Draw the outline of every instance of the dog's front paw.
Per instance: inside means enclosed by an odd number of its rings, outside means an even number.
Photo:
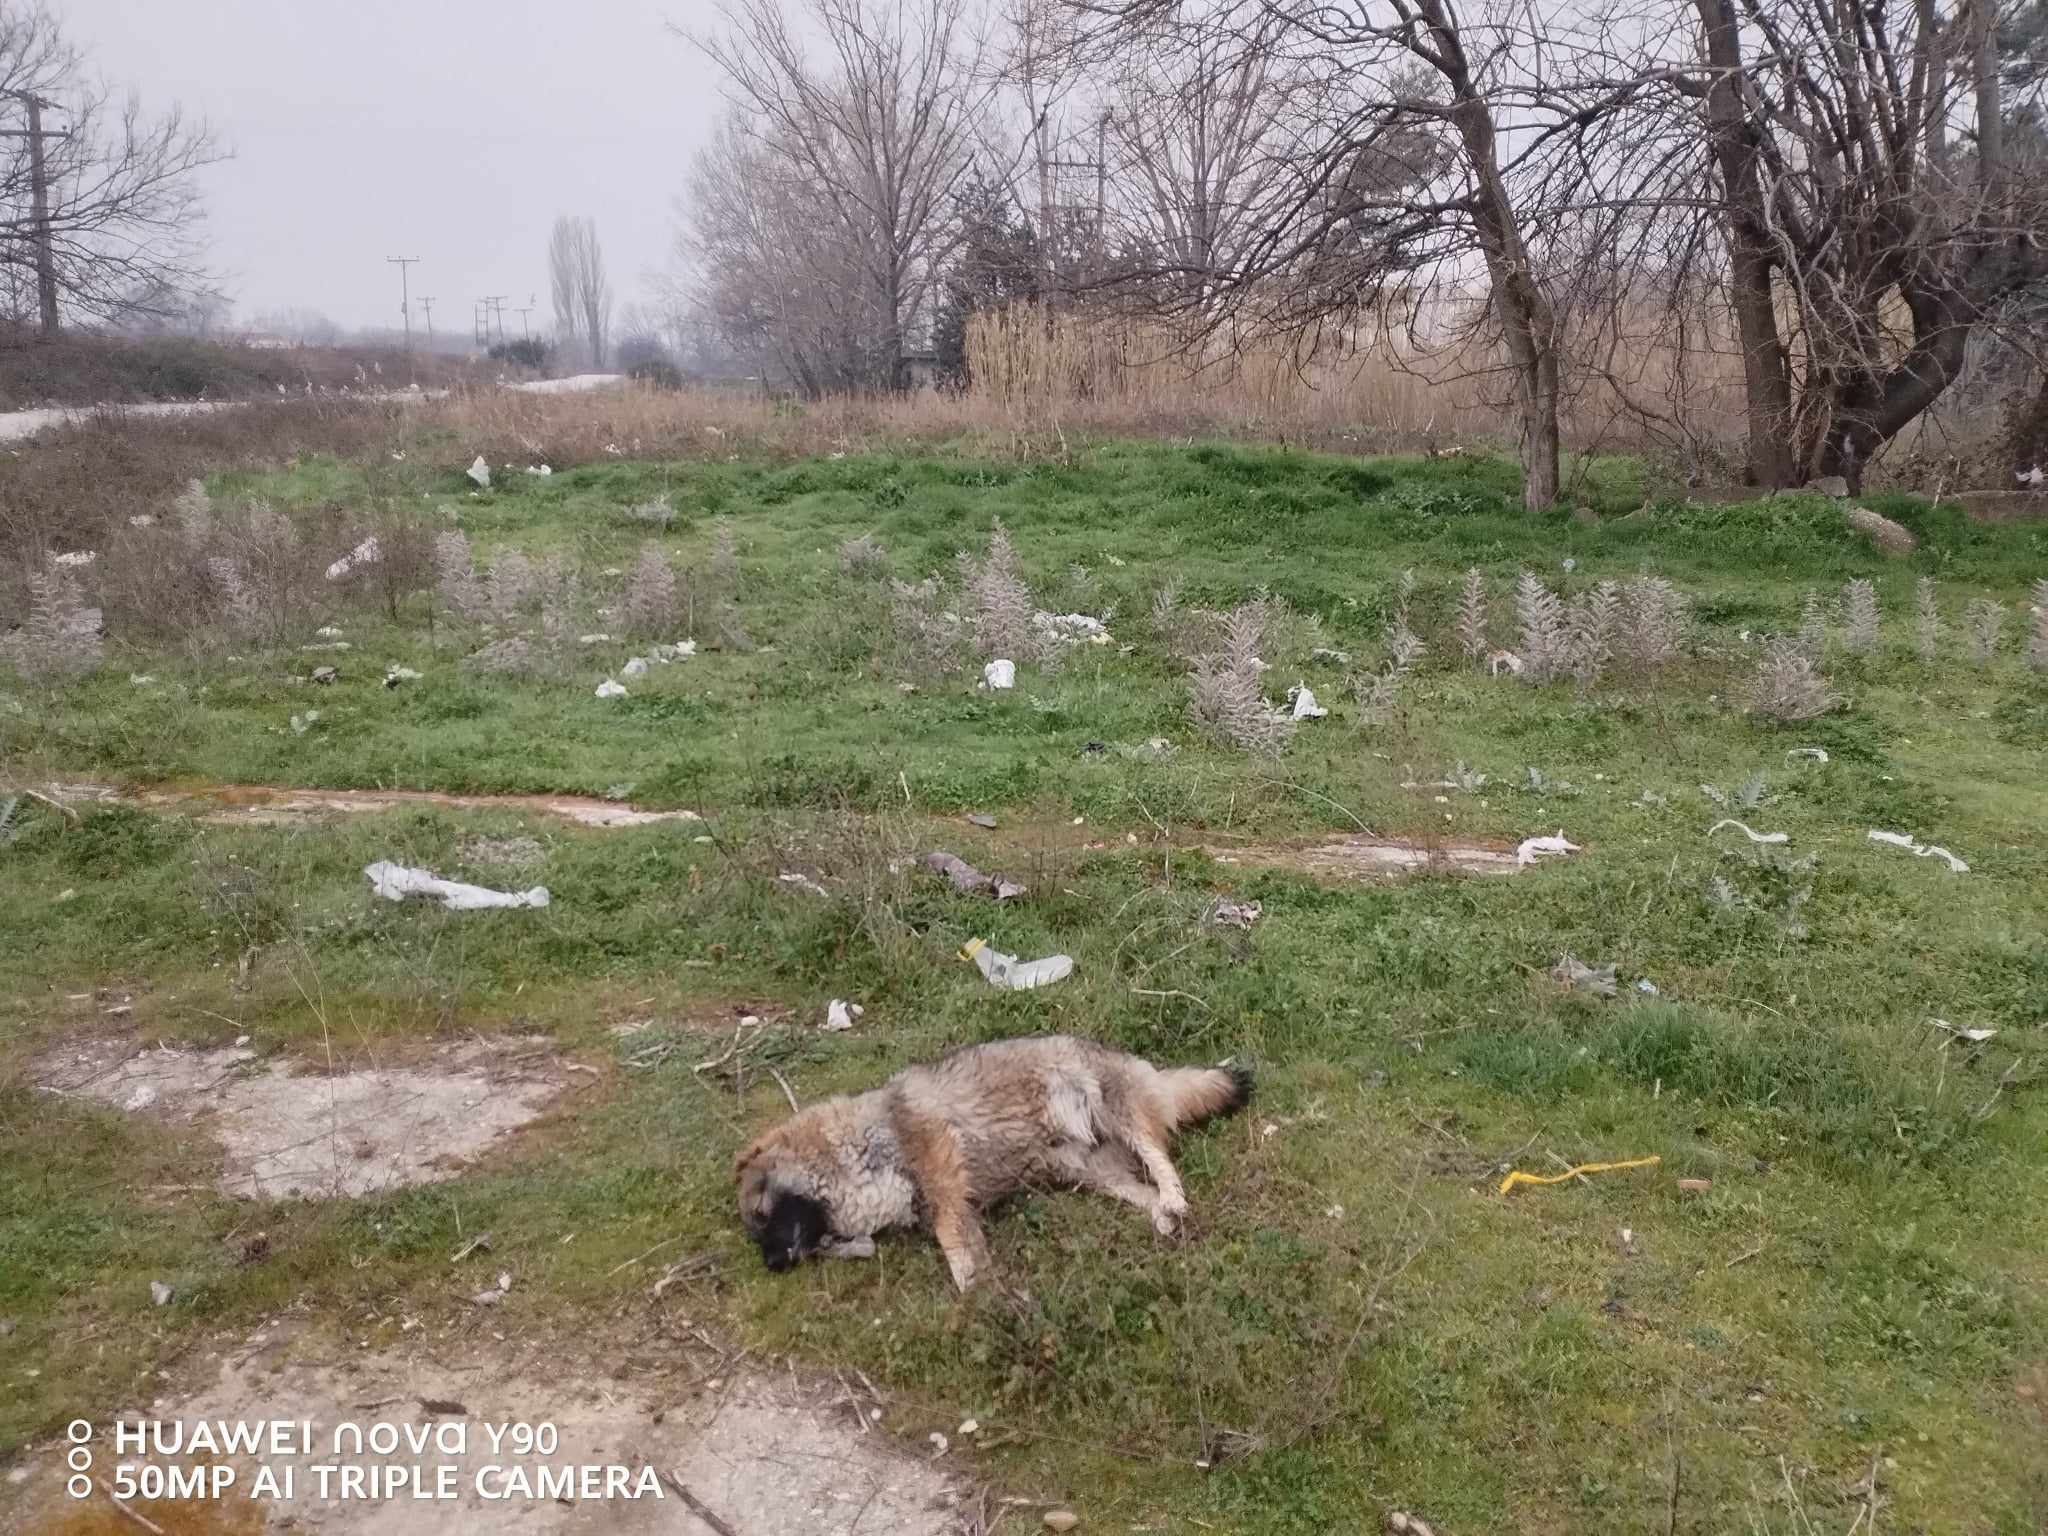
[[[1185,1200],[1171,1203],[1162,1200],[1155,1204],[1152,1221],[1156,1232],[1165,1237],[1173,1237],[1180,1234],[1188,1209]]]

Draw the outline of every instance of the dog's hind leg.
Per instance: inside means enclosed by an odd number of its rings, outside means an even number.
[[[1188,1209],[1182,1183],[1167,1151],[1168,1121],[1145,1105],[1135,1105],[1126,1122],[1118,1127],[1118,1138],[1130,1148],[1158,1190],[1152,1210],[1155,1231],[1170,1236],[1176,1232]]]
[[[1122,1200],[1151,1214],[1155,1213],[1159,1193],[1139,1177],[1139,1169],[1131,1154],[1119,1144],[1105,1144],[1090,1148],[1070,1147],[1063,1149],[1062,1165],[1075,1184]]]

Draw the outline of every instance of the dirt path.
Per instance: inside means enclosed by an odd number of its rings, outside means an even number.
[[[112,785],[75,781],[47,785],[46,792],[59,801],[122,804],[189,814],[211,824],[288,826],[338,815],[382,812],[407,806],[426,805],[463,809],[499,809],[542,814],[587,827],[603,829],[703,819],[693,810],[652,811],[592,797],[568,795],[469,795],[413,790],[302,789],[273,786],[211,785],[126,791]]]
[[[691,810],[654,811],[589,797],[562,795],[468,795],[416,790],[320,790],[248,785],[199,785],[126,791],[107,784],[75,781],[46,785],[47,793],[60,801],[123,804],[190,815],[213,825],[290,826],[341,815],[379,812],[412,805],[531,812],[599,830],[673,821],[698,822],[703,815]],[[1519,868],[1514,849],[1504,845],[1407,842],[1343,833],[1320,840],[1267,844],[1209,844],[1198,837],[1174,846],[1204,852],[1221,864],[1292,870],[1325,879],[1372,880],[1427,873],[1512,874]],[[998,848],[1031,849],[1037,840],[998,831],[972,834]],[[1078,833],[1068,838],[1079,851],[1099,846],[1093,838]]]

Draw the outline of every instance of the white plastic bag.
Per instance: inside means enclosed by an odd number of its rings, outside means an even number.
[[[1516,861],[1518,865],[1530,865],[1536,862],[1539,855],[1548,854],[1565,855],[1581,851],[1578,845],[1571,844],[1560,829],[1555,836],[1541,836],[1525,839],[1518,845]]]
[[[545,887],[535,887],[522,892],[503,892],[444,879],[426,870],[380,860],[365,867],[364,872],[376,895],[395,902],[413,894],[436,897],[449,910],[475,910],[491,908],[542,908],[549,905],[549,893]]]
[[[490,469],[484,458],[480,453],[468,468],[467,475],[480,489],[489,489],[491,481]]]
[[[1296,720],[1327,717],[1327,708],[1319,706],[1312,691],[1303,680],[1289,691],[1293,701],[1292,718]]]
[[[974,963],[991,985],[1004,989],[1027,990],[1054,983],[1070,975],[1075,967],[1071,957],[1060,954],[1020,963],[1016,955],[995,951],[983,939],[974,938],[962,949],[962,956]]]
[[[1007,690],[1014,687],[1015,667],[1013,661],[1006,659],[997,659],[988,663],[984,670],[984,681],[986,686],[993,690]]]
[[[627,691],[621,684],[611,679],[606,679],[599,684],[595,691],[595,696],[600,699],[618,698],[627,696]]]

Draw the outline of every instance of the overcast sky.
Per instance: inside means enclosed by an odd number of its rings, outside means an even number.
[[[206,173],[210,254],[243,323],[262,311],[295,306],[320,310],[346,326],[399,323],[399,275],[383,258],[412,254],[411,293],[433,295],[435,329],[468,329],[476,296],[508,293],[507,310],[539,295],[535,324],[550,320],[545,251],[550,224],[559,212],[594,216],[620,304],[645,291],[647,274],[668,264],[675,222],[673,204],[694,150],[708,138],[721,107],[712,70],[666,23],[698,24],[708,0],[59,0],[55,10],[96,73],[141,92],[146,109],[177,103],[210,121],[235,158]]]

